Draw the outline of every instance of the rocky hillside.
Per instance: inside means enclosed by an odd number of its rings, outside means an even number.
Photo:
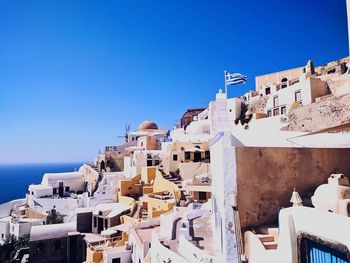
[[[310,132],[319,130],[339,125],[343,123],[350,122],[350,94],[345,95],[337,97],[333,96],[315,103],[291,110],[288,115],[287,124],[282,130],[291,131],[297,131]]]
[[[265,112],[266,110],[266,106],[268,98],[268,96],[262,96],[264,97],[259,97],[258,99],[251,101],[248,105],[248,109],[249,113],[258,113]]]

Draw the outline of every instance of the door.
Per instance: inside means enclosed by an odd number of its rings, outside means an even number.
[[[348,262],[347,255],[346,253],[335,248],[336,246],[326,244],[326,243],[317,242],[317,241],[309,239],[304,239],[304,251],[307,253],[301,253],[301,262],[304,263],[344,263]]]
[[[194,162],[198,162],[201,161],[201,152],[197,151],[195,152],[194,153]]]
[[[59,186],[58,191],[60,197],[63,197],[64,191],[64,187],[63,182],[59,182]]]
[[[97,230],[99,235],[104,229],[104,225],[103,227],[104,222],[103,218],[99,217],[98,218],[98,229]]]

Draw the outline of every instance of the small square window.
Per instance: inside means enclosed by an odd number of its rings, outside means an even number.
[[[267,116],[270,117],[272,116],[272,111],[270,110],[267,111]]]
[[[185,160],[190,160],[191,158],[191,156],[190,152],[185,152]]]
[[[275,116],[279,115],[279,108],[277,108],[273,110],[273,116]]]
[[[207,197],[206,192],[198,192],[199,201],[200,199],[202,201],[207,199]]]
[[[265,89],[265,94],[267,95],[271,94],[271,88],[269,87]]]
[[[179,155],[175,154],[173,156],[173,161],[177,161],[178,160],[178,156]]]

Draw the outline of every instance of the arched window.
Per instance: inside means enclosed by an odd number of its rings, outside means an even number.
[[[103,161],[101,161],[100,166],[100,171],[101,171],[106,169],[105,162]]]
[[[288,85],[288,80],[285,76],[283,79],[282,77],[281,84],[281,89],[286,88]]]

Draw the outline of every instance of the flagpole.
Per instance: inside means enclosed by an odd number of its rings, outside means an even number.
[[[227,93],[227,89],[226,78],[227,72],[225,69],[224,73],[224,77],[225,89],[226,98],[228,98]]]

